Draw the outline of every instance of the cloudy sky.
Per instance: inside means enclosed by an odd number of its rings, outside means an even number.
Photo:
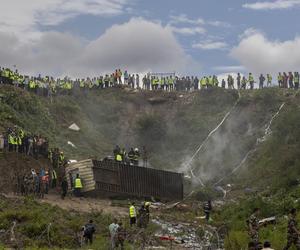
[[[131,72],[146,72],[150,71],[161,72],[175,71],[181,74],[221,74],[229,72],[269,72],[274,73],[279,71],[300,70],[300,0],[171,0],[11,0],[0,0],[1,7],[0,24],[0,65],[10,67],[14,65],[22,72],[30,74],[49,74],[57,76],[93,76],[119,68],[127,69]]]

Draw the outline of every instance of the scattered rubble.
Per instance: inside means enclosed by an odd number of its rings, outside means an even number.
[[[153,219],[152,222],[162,228],[154,235],[162,241],[169,241],[175,244],[179,244],[181,248],[186,249],[197,249],[201,250],[210,249],[217,249],[222,250],[221,245],[223,244],[219,238],[218,233],[216,229],[210,226],[204,226],[199,228],[202,230],[201,238],[198,234],[199,227],[192,224],[188,223],[172,223],[160,220],[161,219]]]
[[[74,124],[71,124],[68,128],[71,130],[75,131],[79,131],[80,129],[80,128],[76,123],[72,123]]]

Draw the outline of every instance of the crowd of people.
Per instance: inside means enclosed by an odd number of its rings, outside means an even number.
[[[78,79],[72,79],[68,77],[60,78],[56,78],[49,76],[28,76],[20,74],[17,70],[12,70],[9,68],[0,68],[0,84],[7,84],[22,88],[42,96],[49,96],[61,94],[72,94],[73,90],[89,91],[87,90],[108,88],[120,86],[127,86],[131,88],[150,90],[175,91],[194,91],[196,90],[217,87],[232,89],[253,89],[257,81],[259,89],[276,85],[271,74],[261,75],[256,80],[253,74],[243,75],[239,73],[235,78],[229,74],[226,79],[221,79],[214,75],[198,77],[199,76],[187,76],[181,77],[174,74],[147,74],[142,77],[138,74],[131,74],[126,70],[122,72],[120,68],[111,73],[96,77]],[[277,85],[281,88],[299,88],[299,72],[285,72],[277,74]]]
[[[48,166],[40,166],[39,169],[21,170],[14,177],[15,193],[22,195],[27,195],[32,194],[39,198],[43,198],[45,194],[48,194],[49,189],[56,189],[58,184],[61,184],[62,190],[62,199],[65,195],[64,189],[68,189],[66,177],[64,179],[64,167],[67,162],[63,152],[56,148],[49,148],[49,142],[47,138],[40,135],[29,133],[19,126],[15,125],[15,126],[7,128],[5,132],[0,134],[0,151],[2,155],[5,152],[14,152],[32,157],[37,160],[41,158],[48,159],[52,165]]]
[[[40,156],[48,157],[48,146],[49,144],[48,139],[40,135],[31,134],[26,132],[21,128],[17,126],[13,126],[15,127],[9,128],[7,129],[6,133],[0,135],[3,141],[3,148],[9,150],[7,151],[14,152],[23,153],[27,155],[29,155],[37,159],[39,155]]]

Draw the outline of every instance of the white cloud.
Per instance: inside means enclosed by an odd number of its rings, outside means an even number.
[[[300,6],[300,0],[277,0],[273,1],[268,1],[251,3],[247,3],[242,6],[245,8],[256,10],[265,10],[284,9],[288,9],[293,7]]]
[[[123,12],[128,0],[41,0],[28,0],[24,1],[16,0],[11,0],[7,1],[1,1],[0,30],[1,31],[14,33],[23,37],[29,37],[32,39],[38,38],[41,34],[38,28],[41,25],[58,25],[66,20],[82,14],[99,15],[103,16],[120,14]]]
[[[187,17],[187,15],[183,14],[181,14],[176,16],[175,15],[171,15],[170,17],[171,21],[169,22],[171,25],[174,24],[181,24],[200,25],[202,26],[207,25],[218,27],[228,28],[232,26],[229,23],[221,21],[215,20],[209,20],[207,21],[201,18],[193,19]]]
[[[230,28],[231,26],[229,23],[221,21],[208,21],[207,24],[209,24],[209,25],[217,27]]]
[[[188,18],[187,15],[183,14],[179,14],[181,15],[175,16],[174,15],[170,16],[171,19],[170,24],[176,24],[181,23],[197,25],[201,25],[205,24],[205,22],[202,18],[194,19]]]
[[[10,66],[16,64],[20,71],[30,74],[47,74],[54,75],[67,74],[73,76],[91,76],[106,72],[110,72],[116,68],[128,69],[132,72],[145,72],[151,70],[174,71],[185,71],[193,62],[180,46],[170,29],[158,23],[150,22],[140,18],[133,18],[129,22],[119,25],[113,26],[97,39],[90,42],[85,41],[80,38],[70,34],[66,34],[58,32],[44,32],[33,42],[31,41],[23,42],[19,36],[5,32],[0,32],[0,38],[1,42],[0,51],[0,66]],[[160,39],[152,39],[156,37]]]
[[[252,31],[247,35],[243,35],[242,39],[236,47],[231,50],[230,55],[234,58],[238,60],[247,70],[253,72],[257,74],[262,73],[276,73],[284,71],[298,71],[300,67],[300,37],[296,37],[296,38],[292,40],[280,41],[272,41],[267,38],[264,34],[258,31],[254,32]]]
[[[217,71],[228,72],[238,72],[245,71],[245,67],[239,65],[235,66],[217,66],[212,68]]]
[[[193,44],[192,47],[196,49],[209,50],[218,50],[227,48],[227,43],[223,42],[213,41],[207,40],[209,41],[204,41],[197,43]]]
[[[175,33],[183,35],[191,35],[202,34],[206,33],[206,30],[202,27],[181,27],[167,26],[169,29]]]

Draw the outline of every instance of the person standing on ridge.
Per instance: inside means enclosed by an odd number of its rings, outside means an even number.
[[[241,86],[241,76],[239,72],[237,75],[237,89],[239,90]]]
[[[264,84],[265,78],[262,73],[259,78],[259,88],[262,89],[264,88]]]
[[[270,87],[272,84],[272,76],[269,74],[267,74],[267,87]]]

